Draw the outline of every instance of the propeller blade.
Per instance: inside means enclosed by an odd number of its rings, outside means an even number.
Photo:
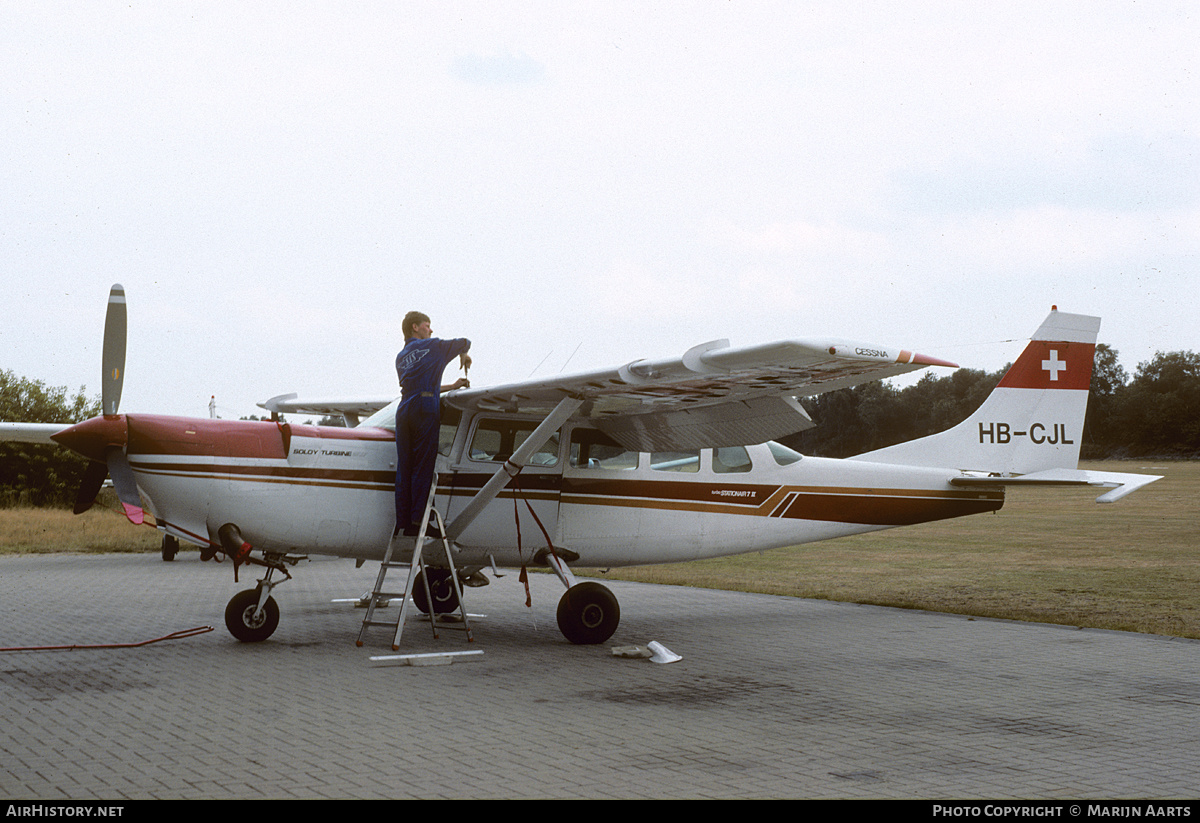
[[[106,449],[107,470],[112,479],[126,516],[134,525],[141,525],[144,521],[144,511],[141,504],[141,500],[132,469],[124,452],[121,448],[113,446]]]
[[[91,508],[108,474],[108,468],[106,464],[93,461],[89,461],[82,478],[73,510],[74,514],[80,514]]]
[[[102,412],[107,415],[116,414],[121,396],[124,376],[127,330],[127,317],[125,291],[120,284],[114,284],[110,292],[104,332],[102,360]]]

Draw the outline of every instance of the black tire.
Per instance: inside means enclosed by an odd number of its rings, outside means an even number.
[[[173,561],[179,550],[179,544],[178,539],[173,536],[165,533],[162,539],[162,559],[168,562]]]
[[[586,645],[603,643],[611,637],[619,624],[620,612],[618,601],[611,591],[596,582],[588,581],[576,585],[567,590],[560,600],[557,611],[558,626],[563,635],[573,644]]]
[[[455,612],[459,606],[459,599],[452,580],[450,570],[431,568],[428,572],[429,589],[433,599],[435,614],[447,614]],[[412,593],[414,603],[421,612],[425,614],[430,613],[422,572],[418,572],[414,582]]]
[[[279,609],[273,598],[268,597],[257,620],[253,619],[258,603],[258,589],[249,589],[236,594],[228,603],[225,614],[226,625],[232,635],[241,642],[261,642],[272,635],[279,623]]]

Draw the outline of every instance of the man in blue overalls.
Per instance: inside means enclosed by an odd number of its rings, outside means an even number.
[[[427,502],[435,468],[440,426],[440,393],[470,385],[465,377],[447,386],[439,385],[445,368],[456,355],[465,372],[473,362],[467,352],[471,344],[466,338],[443,340],[432,337],[429,316],[413,311],[406,314],[403,323],[406,345],[396,358],[396,368],[402,391],[402,398],[396,414],[397,463],[395,493],[396,531],[415,537]]]

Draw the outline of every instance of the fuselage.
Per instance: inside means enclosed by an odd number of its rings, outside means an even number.
[[[956,488],[949,483],[953,471],[801,456],[777,444],[652,454],[625,451],[585,422],[566,424],[458,539],[461,567],[526,564],[550,542],[579,556],[576,565],[603,567],[673,562],[761,550],[1000,509],[1003,489]],[[324,554],[369,560],[382,558],[394,526],[395,441],[390,429],[371,425],[347,428],[132,414],[96,418],[62,433],[59,442],[95,458],[95,440],[124,447],[147,508],[161,529],[195,544],[218,544],[217,530],[232,522],[255,549],[288,554]],[[443,423],[435,503],[448,523],[540,421],[482,411]]]

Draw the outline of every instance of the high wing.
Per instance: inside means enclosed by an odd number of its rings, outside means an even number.
[[[583,401],[573,417],[588,419],[618,443],[634,451],[667,451],[760,443],[810,428],[815,425],[795,398],[819,394],[901,374],[929,366],[957,367],[952,363],[905,350],[850,341],[829,339],[782,341],[732,349],[725,339],[693,347],[680,358],[650,361],[638,360],[615,369],[538,379],[486,388],[458,390],[445,398],[450,405],[466,410],[546,414],[567,396]]]

